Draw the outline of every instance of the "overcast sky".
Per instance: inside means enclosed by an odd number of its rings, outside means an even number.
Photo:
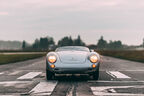
[[[96,44],[102,34],[106,40],[121,40],[125,44],[133,45],[137,45],[141,44],[144,37],[144,0],[0,0],[0,40],[21,40],[19,41],[25,40],[30,43],[34,42],[35,39],[44,36],[49,36],[54,37],[55,41],[60,39],[65,36],[72,36],[72,38],[76,38],[79,33],[83,41],[89,44]]]

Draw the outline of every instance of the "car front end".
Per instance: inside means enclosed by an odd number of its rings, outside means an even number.
[[[47,55],[46,62],[46,70],[50,73],[54,75],[55,74],[94,74],[99,71],[100,62],[100,58],[99,54],[98,54],[95,52],[89,52],[73,51],[67,51],[65,52],[51,52]]]

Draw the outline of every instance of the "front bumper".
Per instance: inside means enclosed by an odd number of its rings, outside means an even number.
[[[51,70],[50,71],[57,74],[79,74],[77,73],[81,74],[79,73],[83,74],[87,74],[92,73],[96,71],[96,69],[88,68],[82,68],[84,69],[76,68],[55,68]]]
[[[66,66],[68,67],[62,66],[64,67],[58,67],[56,66],[55,68],[51,68],[49,64],[47,62],[47,68],[45,68],[53,73],[60,74],[88,74],[98,71],[100,63],[98,63],[96,64],[96,68],[92,68],[91,66],[85,67],[81,66],[81,68],[79,65],[74,67],[70,67]]]

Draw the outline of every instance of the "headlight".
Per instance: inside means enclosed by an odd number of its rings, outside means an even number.
[[[55,63],[57,59],[56,60],[56,56],[52,55],[53,56],[48,56],[48,61],[51,63]]]
[[[98,61],[98,57],[96,55],[92,55],[90,56],[90,60],[92,63],[96,63]]]

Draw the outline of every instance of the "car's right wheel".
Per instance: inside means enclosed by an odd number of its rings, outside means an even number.
[[[53,76],[54,78],[54,73],[53,73],[48,70],[46,70],[46,79],[48,80],[52,80]]]

